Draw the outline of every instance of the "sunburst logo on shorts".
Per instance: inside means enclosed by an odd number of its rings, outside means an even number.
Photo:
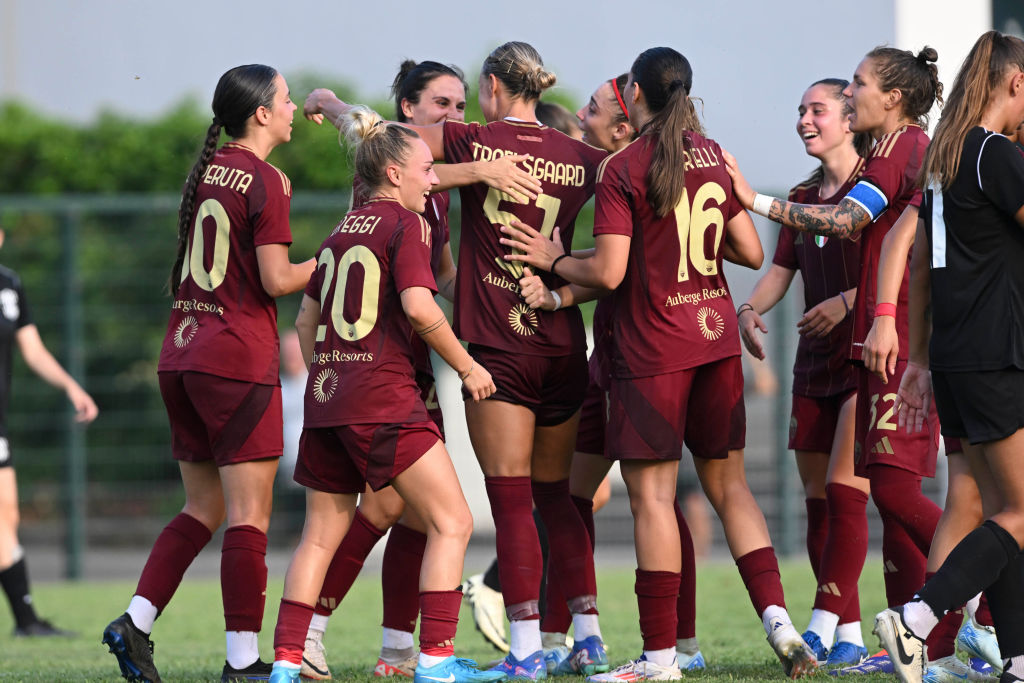
[[[196,335],[198,331],[198,321],[192,316],[188,316],[180,322],[174,333],[173,341],[176,347],[181,348],[187,345]]]
[[[319,373],[314,382],[313,388],[313,392],[315,400],[320,403],[325,403],[331,399],[337,389],[339,382],[338,375],[333,369],[325,368]]]
[[[706,307],[701,307],[697,313],[697,321],[702,335],[707,339],[713,341],[718,339],[724,331],[724,321],[721,315],[713,309]]]
[[[527,336],[534,335],[537,328],[537,315],[535,311],[522,303],[518,303],[510,311],[508,318],[510,324],[513,330],[522,335]]]

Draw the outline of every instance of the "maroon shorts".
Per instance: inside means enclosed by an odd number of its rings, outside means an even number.
[[[367,484],[375,491],[382,489],[420,458],[442,438],[437,425],[428,420],[414,423],[358,424],[304,429],[300,438],[299,453],[293,478],[298,483],[309,488],[330,493],[351,494],[363,492]]]
[[[187,371],[165,371],[159,373],[159,386],[168,414],[172,435],[172,453],[176,460],[190,462],[214,461],[218,467],[244,462],[281,456],[283,449],[283,427],[281,389],[277,386],[240,381],[203,373]]]
[[[695,457],[710,459],[725,459],[730,450],[742,449],[745,444],[745,406],[743,398],[743,376],[740,356],[734,356],[704,365],[656,376],[627,379],[613,379],[609,396],[609,413],[606,448],[611,459],[630,459],[679,460],[684,442]]]
[[[857,369],[858,385],[857,389],[856,430],[854,449],[855,456],[855,473],[859,476],[867,476],[867,466],[879,464],[900,468],[924,477],[933,477],[935,473],[939,433],[938,417],[933,402],[928,419],[921,431],[914,433],[898,427],[896,410],[897,390],[907,365],[906,360],[899,360],[896,366],[896,371],[886,383],[863,367]]]
[[[842,406],[852,397],[856,390],[850,390],[833,396],[821,397],[810,397],[793,394],[792,401],[788,448],[794,450],[830,454]]]
[[[439,430],[442,440],[444,440],[444,432],[443,415],[439,403],[437,394],[435,378],[430,374],[417,372],[416,383],[420,390],[420,396],[427,410],[429,418],[436,424]]]
[[[595,383],[589,382],[582,407],[575,448],[576,452],[599,455],[605,455],[605,434],[607,425],[608,407],[608,392],[602,390]]]
[[[943,436],[944,450],[947,455],[952,454],[963,454],[963,449],[961,439],[954,437]]]
[[[583,402],[589,380],[587,360],[585,351],[563,356],[539,356],[519,354],[470,343],[469,351],[473,358],[490,372],[496,386],[496,393],[488,398],[526,407],[534,413],[537,426],[552,426],[564,423],[579,410]],[[468,392],[463,388],[463,399],[470,399]]]

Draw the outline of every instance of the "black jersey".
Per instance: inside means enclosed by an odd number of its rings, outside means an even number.
[[[957,175],[946,191],[929,190],[923,209],[929,242],[933,328],[930,346],[930,364],[933,369],[945,371],[980,371],[1016,367],[1024,370],[1024,229],[1015,221],[1015,215],[1024,205],[1024,158],[1009,138],[976,126],[966,134]]]
[[[31,322],[28,306],[20,279],[15,272],[0,265],[0,437],[6,436],[6,418],[11,386],[13,346],[16,332]]]

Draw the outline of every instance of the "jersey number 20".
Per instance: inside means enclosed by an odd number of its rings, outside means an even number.
[[[318,262],[318,266],[325,266],[324,280],[321,289],[320,301],[325,302],[333,284],[335,288],[330,313],[330,319],[335,331],[342,339],[352,342],[363,338],[371,332],[376,323],[378,315],[378,296],[381,273],[378,260],[370,249],[362,245],[355,245],[348,249],[337,262],[331,249],[323,249]],[[354,322],[347,321],[344,316],[345,299],[352,266],[357,263],[361,265],[364,275],[359,314]],[[317,330],[316,341],[324,341],[326,337],[327,325],[320,325]]]

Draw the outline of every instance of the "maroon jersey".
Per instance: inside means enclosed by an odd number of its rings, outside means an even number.
[[[429,419],[414,377],[414,345],[420,343],[401,306],[400,292],[415,286],[437,291],[429,262],[432,233],[423,218],[389,198],[375,198],[347,214],[322,245],[317,257],[317,267],[304,293],[320,302],[321,312],[306,390],[304,426],[308,428],[349,424],[417,422]]]
[[[548,235],[558,226],[565,251],[571,248],[576,215],[593,193],[597,165],[607,154],[541,124],[507,120],[484,125],[448,121],[444,125],[445,160],[452,163],[487,160],[510,154],[533,155],[521,165],[542,182],[543,194],[526,204],[518,204],[512,196],[480,183],[461,189],[462,223],[455,302],[455,331],[464,341],[518,353],[548,356],[566,355],[587,349],[580,310],[575,306],[552,312],[529,308],[520,296],[518,282],[523,272],[523,265],[502,259],[509,250],[499,243],[501,226],[518,219]],[[564,280],[546,273],[539,274],[551,290],[565,284]]]
[[[773,263],[787,269],[799,271],[804,285],[804,313],[823,301],[856,286],[860,263],[860,245],[850,240],[816,236],[781,225]],[[823,338],[800,335],[793,372],[793,393],[801,396],[824,397],[846,392],[856,386],[856,378],[848,359],[853,327],[853,315],[848,315]],[[819,181],[809,181],[792,188],[788,201],[803,204],[836,205],[857,182],[865,162],[860,159],[852,174],[832,197],[821,198]]]
[[[292,188],[287,176],[243,146],[230,142],[217,151],[198,186],[179,288],[176,294],[158,366],[158,371],[196,371],[237,380],[278,385],[279,351],[275,301],[262,287],[255,247],[268,244],[290,244],[292,239],[288,218]]]
[[[622,284],[610,295],[615,313],[612,317],[612,375],[618,378],[644,377],[691,368],[740,354],[736,315],[722,268],[721,244],[725,238],[725,224],[742,210],[732,191],[732,183],[726,171],[718,143],[691,132],[685,133],[685,190],[674,212],[658,218],[648,200],[646,178],[656,138],[647,134],[607,159],[598,172],[594,235],[611,234],[631,236],[628,266]]]
[[[854,310],[854,324],[850,358],[861,362],[864,341],[873,323],[877,292],[878,266],[883,238],[909,204],[920,205],[920,193],[914,182],[929,142],[928,135],[917,125],[907,125],[882,137],[871,150],[857,187],[868,186],[882,201],[876,206],[870,202],[862,203],[872,217],[872,221],[855,239],[861,241],[861,260],[857,301]],[[908,305],[910,252],[908,254],[897,303],[896,328],[900,342],[899,358],[906,360],[909,348]]]
[[[432,194],[428,197],[425,210],[421,215],[430,227],[431,233],[431,243],[430,266],[435,279],[438,276],[443,252],[451,238],[448,219],[448,211],[450,204],[450,194],[445,191]],[[416,355],[414,365],[417,373],[423,378],[423,382],[433,383],[433,370],[430,360],[429,347],[418,338],[415,350]],[[358,174],[353,178],[352,203],[350,210],[360,208],[370,200],[369,190]]]

